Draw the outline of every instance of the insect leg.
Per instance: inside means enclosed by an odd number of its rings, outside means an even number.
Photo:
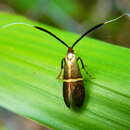
[[[88,73],[87,69],[86,71],[87,66],[83,64],[85,63],[83,61],[79,56],[77,59],[78,62],[80,60],[82,67],[83,70],[84,68],[84,72],[90,77],[88,78],[92,78],[92,75]]]
[[[60,72],[57,77],[57,79],[62,80],[63,78],[63,74],[64,68],[63,70],[64,66],[64,57],[61,61],[61,68]]]
[[[77,61],[81,60],[80,61],[83,69],[85,69],[85,66],[82,59],[79,57],[78,56]]]

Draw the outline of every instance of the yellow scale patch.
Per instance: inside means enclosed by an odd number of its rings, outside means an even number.
[[[64,82],[74,82],[83,80],[83,78],[79,78],[75,79],[63,79]]]

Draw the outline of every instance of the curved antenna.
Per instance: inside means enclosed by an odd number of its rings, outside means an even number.
[[[35,28],[45,32],[49,34],[55,38],[63,44],[68,48],[70,47],[62,40],[56,36],[56,35],[49,31],[43,28],[36,26],[34,26]]]
[[[85,36],[91,32],[92,32],[97,29],[103,25],[105,25],[105,24],[113,22],[125,16],[130,16],[130,14],[126,13],[114,19],[101,23],[95,26],[86,32],[80,37],[75,41],[71,48],[72,48]]]
[[[1,28],[5,28],[13,25],[17,25],[21,24],[33,27],[37,29],[45,32],[49,34],[55,38],[63,44],[68,48],[70,47],[62,40],[56,36],[56,35],[45,29],[37,26],[34,26],[30,24],[17,22],[15,23],[11,23],[1,26],[0,27]]]
[[[91,32],[95,30],[105,24],[103,23],[101,23],[97,25],[92,28],[83,34],[80,38],[75,41],[71,48],[72,48],[85,36]]]
[[[32,25],[27,23],[19,22],[13,22],[15,23],[10,23],[0,26],[0,28],[6,28],[10,26],[24,24],[22,25],[26,25],[32,27],[34,26]]]

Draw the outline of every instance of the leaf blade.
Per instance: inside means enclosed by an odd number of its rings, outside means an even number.
[[[130,128],[130,120],[128,115],[130,115],[129,109],[130,105],[129,99],[130,97],[129,90],[130,92],[130,80],[129,82],[130,71],[129,64],[130,51],[129,49],[107,44],[103,42],[95,40],[88,38],[83,39],[80,43],[81,45],[77,46],[76,49],[83,58],[86,64],[88,62],[88,70],[94,75],[95,79],[85,82],[85,86],[88,99],[85,100],[85,104],[79,113],[68,109],[65,105],[63,101],[62,94],[62,83],[57,81],[55,77],[56,77],[58,70],[60,60],[65,54],[66,50],[62,45],[58,44],[56,40],[46,34],[36,30],[30,27],[26,27],[22,25],[23,26],[15,26],[3,29],[0,29],[0,75],[0,106],[4,107],[16,113],[51,127],[57,129],[84,129],[88,128],[92,129],[96,128],[103,129],[125,129]],[[13,16],[7,14],[1,13],[0,15],[2,19],[1,25],[7,23],[14,21],[15,22],[20,18],[18,21],[34,23],[21,17]],[[44,26],[53,32],[60,35],[59,37],[63,37],[67,41],[72,42],[77,35],[70,33],[58,30],[51,27]],[[6,19],[8,15],[9,19]]]

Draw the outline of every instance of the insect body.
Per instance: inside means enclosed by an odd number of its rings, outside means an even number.
[[[128,14],[126,13],[116,18],[102,23],[97,25],[86,32],[74,42],[74,44],[70,47],[62,40],[56,36],[56,35],[45,29],[37,26],[29,25],[31,24],[21,23],[16,23],[8,24],[2,27],[5,27],[16,24],[24,24],[26,25],[35,27],[35,28],[45,32],[49,34],[55,38],[59,41],[65,46],[69,49],[68,50],[66,57],[62,59],[61,64],[61,70],[59,76],[58,74],[58,78],[63,80],[63,95],[65,103],[69,108],[78,107],[82,106],[85,96],[85,90],[84,85],[83,78],[80,71],[78,63],[78,61],[80,61],[83,69],[85,70],[84,64],[81,58],[76,56],[73,49],[78,42],[85,36],[89,33],[100,27],[105,24],[112,22],[113,22],[124,16],[130,16],[130,14]],[[88,74],[88,73],[86,70],[85,72]]]
[[[62,59],[61,64],[61,70],[59,76],[58,74],[58,79],[62,79],[63,81],[63,95],[65,103],[69,108],[79,107],[82,106],[85,96],[85,91],[84,87],[83,78],[80,71],[78,63],[78,61],[80,61],[82,65],[82,68],[85,70],[84,64],[81,58],[76,56],[73,49],[76,44],[85,36],[92,31],[103,25],[105,23],[102,23],[97,25],[88,31],[83,34],[79,39],[77,39],[75,43],[70,47],[63,41],[54,34],[45,29],[41,28],[42,27],[34,26],[34,27],[40,30],[44,31],[48,33],[54,37],[58,40],[69,49],[68,50],[66,57]],[[86,70],[85,73],[86,71],[88,75],[88,73]],[[63,76],[62,74],[63,72]]]
[[[80,72],[79,66],[77,62],[79,61],[77,60],[81,60],[78,56],[78,59],[74,53],[74,51],[70,48],[69,47],[68,52],[65,58],[63,59],[64,63],[64,67],[63,84],[63,94],[64,100],[67,106],[70,107],[76,106],[79,107],[83,104],[83,102],[85,95],[85,91],[83,83],[83,78]],[[63,65],[62,66],[63,68]]]
[[[84,85],[83,78],[80,71],[78,63],[79,60],[81,63],[82,67],[88,75],[89,75],[87,71],[85,69],[84,64],[81,58],[76,56],[73,49],[78,42],[85,36],[91,32],[95,30],[103,25],[117,20],[122,17],[126,15],[129,16],[130,14],[123,14],[117,18],[101,23],[95,26],[86,32],[74,42],[74,44],[70,47],[62,40],[56,36],[56,35],[52,33],[47,30],[40,27],[35,26],[35,28],[39,29],[48,33],[54,37],[58,40],[69,49],[68,50],[66,57],[62,59],[61,64],[61,70],[59,76],[58,74],[58,79],[62,79],[63,81],[63,95],[65,103],[69,108],[81,107],[84,101],[85,95],[85,90]]]

